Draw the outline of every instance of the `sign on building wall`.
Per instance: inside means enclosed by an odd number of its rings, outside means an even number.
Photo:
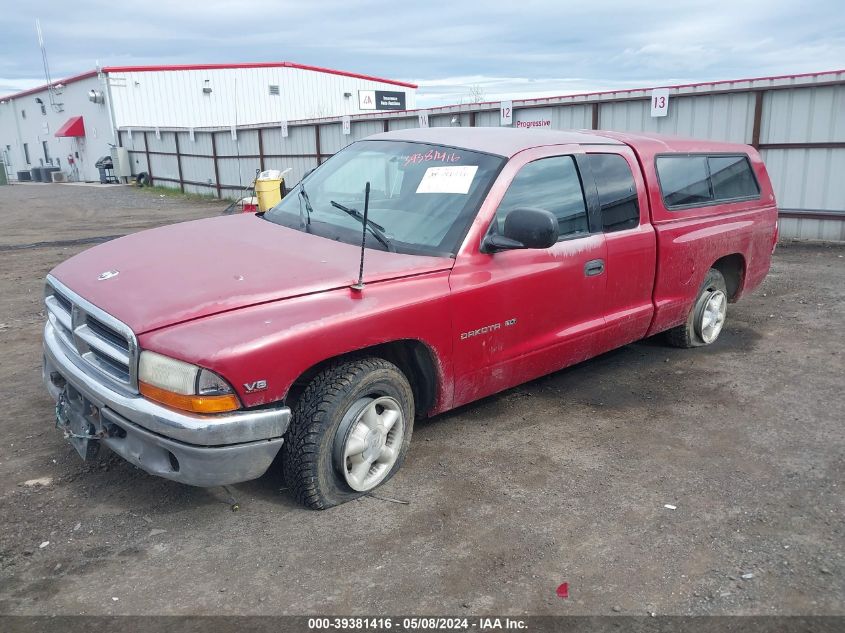
[[[530,108],[526,109],[521,109],[514,113],[515,123],[515,127],[519,128],[530,129],[536,128],[543,129],[551,129],[552,125],[552,108]]]
[[[359,109],[364,110],[406,110],[406,96],[404,92],[400,92],[371,90],[358,90],[359,105]]]
[[[289,135],[288,126],[288,120],[284,120],[280,122],[281,136],[286,139]]]
[[[418,115],[419,128],[428,128],[429,124],[428,113],[422,113]]]
[[[512,125],[513,121],[513,112],[512,101],[502,101],[500,105],[500,126],[508,126]]]
[[[651,117],[664,117],[668,115],[669,103],[669,89],[663,88],[659,89],[654,89],[651,94]]]
[[[351,118],[348,116],[344,116],[342,119],[342,123],[343,135],[347,135],[351,134]]]

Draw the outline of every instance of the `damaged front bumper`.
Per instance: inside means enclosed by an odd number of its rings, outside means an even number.
[[[231,484],[261,477],[280,450],[291,416],[290,408],[282,407],[215,415],[203,415],[179,412],[159,405],[138,395],[123,394],[105,385],[87,373],[66,351],[51,324],[47,322],[44,332],[43,380],[56,403],[57,424],[84,458],[93,456],[100,442],[128,461],[149,473],[194,486],[211,486]]]

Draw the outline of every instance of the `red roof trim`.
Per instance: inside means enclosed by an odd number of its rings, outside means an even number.
[[[50,84],[46,84],[35,88],[29,89],[13,94],[1,97],[4,99],[15,99],[38,93],[61,84],[65,85],[93,77],[97,76],[98,72],[95,70],[93,71],[89,71],[60,80],[55,81]]]
[[[417,89],[418,85],[348,72],[287,62],[258,62],[256,63],[150,66],[120,66],[102,68],[106,72],[133,72],[183,70],[240,68],[281,67],[296,68],[371,80]],[[832,74],[845,74],[845,68],[825,71],[747,78],[662,86],[675,89],[705,86],[712,86],[759,81],[771,81],[785,79],[794,79]],[[610,90],[517,100],[514,102],[525,103],[571,97],[586,97],[610,94],[622,94],[652,90],[654,88],[632,88],[630,89]],[[60,84],[68,84],[98,75],[97,70],[84,73],[53,82],[53,86]],[[14,99],[40,92],[48,88],[48,84],[2,97],[2,99]],[[428,111],[451,108],[458,104],[453,104],[406,111]],[[494,101],[471,104],[472,105],[491,105],[500,102]],[[377,116],[384,113],[380,112],[371,116]],[[337,117],[321,117],[327,119]]]
[[[123,72],[144,72],[167,71],[202,70],[235,69],[266,68],[274,68],[274,67],[299,69],[360,79],[395,85],[408,88],[417,89],[418,85],[399,81],[345,71],[301,64],[290,62],[253,62],[249,63],[219,64],[200,64],[145,66],[119,66],[103,68],[104,72],[110,73]]]
[[[714,86],[730,84],[788,79],[794,79],[831,74],[844,74],[845,68],[836,70],[786,75],[767,76],[759,77],[701,82],[638,88],[599,91],[548,97],[542,97],[519,100],[520,103],[526,103],[542,101],[550,99],[573,97],[584,97],[615,94],[625,94],[637,92],[648,92],[657,88],[666,88],[673,89],[692,88],[704,86]]]
[[[300,69],[361,79],[390,84],[413,89],[419,88],[416,84],[409,83],[339,70],[288,62],[252,62],[254,63],[175,65],[143,66],[115,66],[105,67],[101,70],[106,73],[196,70],[233,69],[248,68],[268,68],[275,67]],[[94,70],[53,82],[52,86],[76,82],[96,76],[98,72]],[[46,90],[50,86],[46,84],[41,86],[1,97],[3,99],[16,99]]]
[[[85,130],[82,116],[76,116],[68,119],[54,134],[55,137],[85,137]]]

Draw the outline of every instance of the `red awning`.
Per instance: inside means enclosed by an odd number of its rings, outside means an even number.
[[[77,117],[72,117],[55,132],[55,137],[85,137],[85,131],[83,119],[82,115]]]

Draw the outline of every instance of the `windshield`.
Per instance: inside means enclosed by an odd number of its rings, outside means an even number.
[[[471,151],[421,143],[373,140],[354,143],[335,155],[300,183],[277,205],[265,214],[265,219],[292,228],[357,245],[361,240],[365,184],[370,182],[367,247],[413,254],[454,256],[483,199],[504,161],[501,157]]]

